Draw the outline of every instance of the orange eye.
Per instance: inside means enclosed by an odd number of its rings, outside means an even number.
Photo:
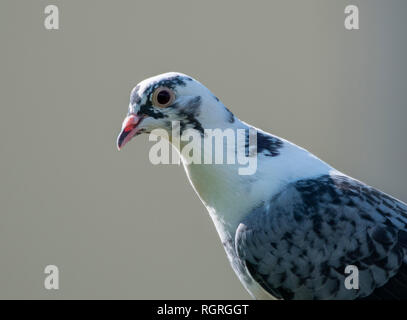
[[[175,95],[173,91],[171,89],[164,87],[158,87],[154,92],[152,97],[152,101],[154,105],[161,108],[165,108],[169,106],[173,103],[175,99]]]

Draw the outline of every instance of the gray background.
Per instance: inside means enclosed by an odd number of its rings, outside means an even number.
[[[338,169],[403,200],[407,200],[406,140],[407,92],[407,1],[356,0],[350,1],[177,1],[29,1],[1,0],[0,9],[0,298],[181,298],[192,299],[249,298],[231,269],[209,216],[190,186],[182,167],[174,165],[152,166],[147,157],[151,145],[146,136],[137,138],[119,153],[116,149],[115,140],[126,112],[131,88],[144,78],[168,71],[179,71],[195,77],[205,84],[239,117],[247,122],[288,139],[308,149]],[[54,3],[60,8],[60,31],[46,31],[43,25],[44,7]],[[344,27],[344,9],[347,4],[357,4],[360,10],[360,31],[347,31]],[[60,269],[60,291],[44,290],[44,266],[55,263]]]

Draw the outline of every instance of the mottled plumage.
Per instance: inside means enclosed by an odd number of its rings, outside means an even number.
[[[171,130],[171,121],[179,121],[181,132],[190,129],[196,130],[204,140],[206,129],[246,130],[246,155],[257,159],[257,169],[254,174],[245,176],[238,173],[238,166],[233,164],[200,164],[190,163],[181,157],[190,182],[209,212],[234,270],[245,287],[255,299],[395,299],[407,298],[407,208],[406,204],[336,170],[306,150],[286,140],[255,128],[238,119],[222,102],[200,83],[188,76],[177,73],[168,73],[144,80],[134,88],[131,94],[128,114],[118,139],[119,148],[139,133],[148,133],[157,128]],[[172,91],[176,99],[163,109],[154,105],[153,92],[163,86]],[[359,269],[359,289],[345,288],[345,268],[351,264]],[[249,129],[257,129],[257,154],[252,154],[249,148]],[[255,113],[256,106],[250,106]],[[179,149],[183,145],[173,145]]]
[[[407,206],[397,200],[346,176],[336,174],[323,176],[313,179],[300,180],[290,184],[243,219],[236,233],[236,249],[239,262],[246,266],[250,275],[267,291],[277,298],[292,299],[352,299],[366,297],[374,293],[381,297],[380,292],[374,289],[380,288],[399,273],[400,289],[407,298],[407,275],[402,265],[407,263]],[[348,264],[358,266],[360,282],[359,290],[350,290],[345,288],[345,268]]]

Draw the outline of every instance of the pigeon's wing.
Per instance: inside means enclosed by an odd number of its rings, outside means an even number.
[[[239,225],[235,237],[235,249],[240,260],[244,264],[252,278],[274,297],[286,299],[349,299],[372,298],[380,299],[397,298],[407,298],[407,205],[375,189],[348,177],[337,175],[328,175],[313,179],[301,180],[287,186],[284,190],[251,212]]]

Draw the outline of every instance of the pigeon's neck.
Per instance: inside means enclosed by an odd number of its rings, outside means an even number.
[[[328,173],[332,168],[305,150],[285,140],[259,130],[257,145],[256,170],[252,175],[242,175],[238,173],[242,166],[237,163],[233,164],[201,164],[191,163],[181,154],[182,161],[191,184],[208,210],[223,241],[233,241],[237,227],[242,220],[251,210],[277,193],[287,184],[296,180]],[[229,123],[227,127],[234,130],[254,128],[235,118],[234,123]],[[228,146],[225,142],[222,147],[226,155]],[[203,150],[203,155],[207,151]]]

